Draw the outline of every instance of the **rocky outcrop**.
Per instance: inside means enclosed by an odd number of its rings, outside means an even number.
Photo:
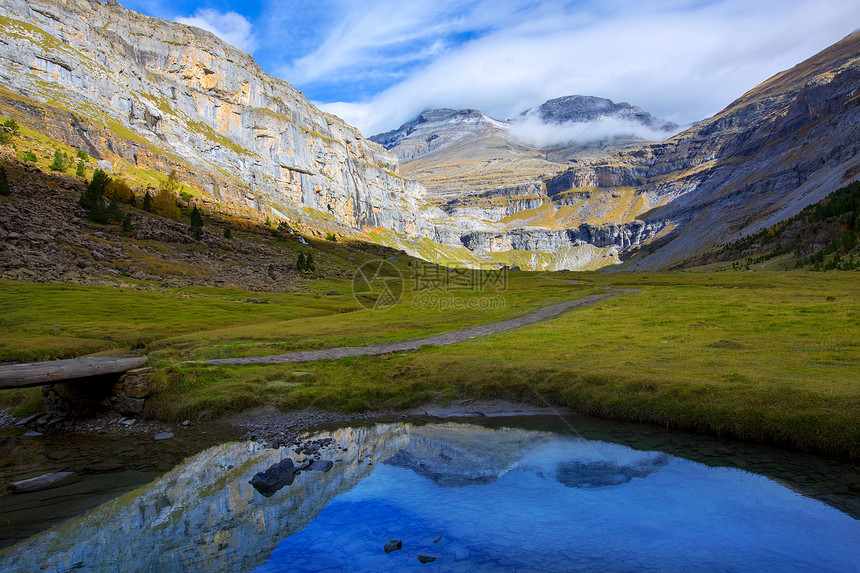
[[[598,247],[616,247],[624,249],[637,245],[657,236],[664,227],[663,223],[659,221],[651,222],[633,221],[628,223],[612,223],[598,226],[583,224],[575,228],[551,230],[540,228],[524,228],[514,229],[504,232],[480,231],[465,233],[462,237],[463,244],[472,251],[481,252],[501,252],[515,250],[546,252],[552,252],[563,248],[588,244]]]
[[[112,1],[0,0],[1,26],[8,41],[0,42],[0,81],[12,92],[48,104],[50,119],[37,111],[22,109],[25,119],[50,124],[50,135],[81,148],[96,157],[118,158],[139,169],[179,167],[183,177],[215,198],[292,218],[302,217],[308,209],[333,217],[345,228],[382,227],[417,236],[430,235],[432,227],[424,218],[421,186],[399,177],[397,158],[336,117],[319,111],[287,83],[265,74],[249,56],[207,32],[192,27],[151,18],[129,11]]]

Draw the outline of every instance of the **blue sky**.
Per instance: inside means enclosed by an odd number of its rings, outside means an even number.
[[[710,116],[768,77],[799,62],[852,32],[860,22],[860,2],[837,0],[491,0],[120,0],[125,7],[153,16],[206,28],[252,55],[265,71],[289,82],[321,108],[336,113],[369,135],[397,127],[425,109],[438,107],[475,108],[503,120],[548,99],[574,94],[596,95],[641,106],[655,115],[684,124]]]

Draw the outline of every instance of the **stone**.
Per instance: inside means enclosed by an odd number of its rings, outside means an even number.
[[[397,539],[390,539],[384,544],[383,548],[386,553],[390,553],[402,549],[402,541]]]
[[[40,432],[33,430],[29,430],[22,435],[25,437],[35,437],[45,435],[41,432]]]
[[[285,459],[271,466],[267,470],[256,473],[249,482],[261,495],[268,498],[285,486],[292,484],[297,474],[300,470],[295,467],[293,460],[289,458]]]
[[[441,535],[439,536],[433,540],[433,543],[439,543],[443,538],[443,536]]]
[[[96,164],[96,168],[100,169],[108,173],[113,173],[113,165],[109,160],[101,159]]]
[[[437,560],[438,558],[439,557],[425,555],[423,554],[417,554],[417,558],[422,564],[431,563]]]
[[[171,432],[162,432],[154,435],[154,440],[160,440],[169,439],[173,437],[173,433]]]
[[[42,490],[69,484],[80,480],[80,477],[74,472],[56,472],[10,483],[7,487],[12,493],[22,493]]]
[[[152,368],[141,368],[128,371],[125,375],[123,381],[123,393],[130,398],[138,398],[142,399],[147,397],[152,394],[152,389],[150,381],[150,376],[152,372]]]
[[[145,403],[145,399],[139,398],[123,397],[117,399],[113,406],[114,410],[126,416],[140,416],[143,412]]]

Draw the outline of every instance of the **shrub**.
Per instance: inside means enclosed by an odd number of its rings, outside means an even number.
[[[31,162],[35,163],[37,160],[37,158],[35,154],[32,150],[29,150],[23,153],[22,160],[25,162]]]
[[[179,219],[180,211],[176,204],[175,195],[167,189],[163,188],[158,191],[158,192],[153,200],[153,210],[158,213],[166,217],[173,219]]]
[[[85,165],[82,161],[78,161],[76,168],[76,176],[81,177],[85,177]]]
[[[89,158],[88,154],[84,151],[79,149],[80,150],[77,150],[76,156],[79,160],[83,161],[87,161],[90,159]]]
[[[4,167],[0,165],[0,195],[7,196],[11,194],[11,191],[6,172]]]
[[[130,203],[134,201],[134,193],[126,181],[121,178],[115,178],[110,181],[105,190],[105,195],[110,196],[116,196],[119,201],[126,203]]]
[[[225,239],[230,239],[232,238],[232,234],[230,228],[228,227],[229,228],[225,228],[223,232],[223,235]]]
[[[306,259],[306,269],[310,271],[315,271],[315,265],[313,260],[312,253],[308,253]]]
[[[19,126],[15,120],[10,118],[5,121],[3,125],[13,135],[17,136],[19,133]]]
[[[337,238],[336,237],[333,233],[329,232],[326,235],[326,240],[332,242],[337,242]]]

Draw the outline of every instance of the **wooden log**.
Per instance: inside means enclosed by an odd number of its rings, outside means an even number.
[[[87,358],[72,359],[32,363],[0,366],[0,389],[43,385],[95,376],[121,373],[141,366],[147,361],[146,357],[117,358],[105,357],[91,357]]]
[[[79,481],[80,477],[74,472],[55,472],[28,479],[22,480],[8,484],[8,489],[14,493],[23,493],[57,487]]]

